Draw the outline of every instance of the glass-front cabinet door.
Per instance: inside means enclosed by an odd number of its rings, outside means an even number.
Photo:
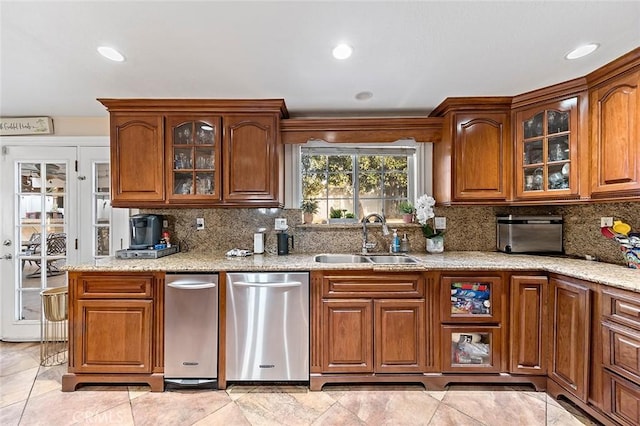
[[[516,113],[516,198],[524,199],[565,198],[577,194],[577,134],[578,130],[577,115],[577,98],[572,98]]]
[[[499,372],[501,368],[501,327],[496,325],[490,326],[443,326],[442,333],[442,346],[443,372],[458,372],[462,371],[473,372]]]
[[[442,308],[442,321],[455,323],[500,322],[501,318],[501,302],[502,286],[500,277],[443,277],[441,282],[442,294],[441,304]]]
[[[221,150],[220,146],[221,136],[221,118],[216,116],[167,116],[167,143],[167,192],[169,201],[203,203],[220,200],[221,196],[220,180]]]

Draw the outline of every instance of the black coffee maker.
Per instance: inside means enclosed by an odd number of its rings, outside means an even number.
[[[130,217],[130,249],[137,250],[151,248],[161,240],[163,217],[162,215],[147,214],[138,214]]]

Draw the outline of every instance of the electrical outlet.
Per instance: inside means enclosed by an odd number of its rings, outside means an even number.
[[[168,228],[168,220],[164,219],[166,220],[163,220],[163,228]]]
[[[204,218],[196,218],[196,229],[199,230],[203,230],[205,229],[205,225]]]
[[[436,229],[446,229],[446,217],[435,217],[434,220]]]
[[[601,227],[612,227],[613,225],[613,217],[601,217]]]
[[[285,218],[276,218],[275,221],[275,230],[285,230],[288,228],[287,223],[287,219]]]

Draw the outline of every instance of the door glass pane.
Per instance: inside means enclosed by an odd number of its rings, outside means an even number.
[[[458,281],[451,283],[451,315],[491,315],[491,284],[487,282]]]
[[[16,306],[16,320],[41,320],[41,306],[40,291],[44,288],[62,286],[66,285],[65,274],[60,269],[66,262],[67,241],[66,232],[66,221],[64,211],[67,201],[67,164],[63,162],[17,162],[19,192],[16,197],[18,214],[18,240],[20,245],[18,256],[19,263],[17,284],[15,296]],[[46,170],[46,175],[41,175],[41,170]]]
[[[491,334],[486,332],[475,333],[475,332],[463,332],[459,333],[452,333],[452,364],[462,364],[491,365]]]
[[[548,175],[548,189],[565,189],[569,188],[569,162],[564,164],[555,164],[549,166]]]
[[[94,209],[92,214],[93,238],[93,257],[97,258],[109,256],[111,244],[110,240],[111,234],[112,212],[109,189],[110,189],[109,164],[105,162],[93,162],[93,185],[92,192]]]
[[[196,122],[196,129],[197,127],[195,142],[197,144],[214,144],[215,131],[215,127],[212,126],[207,123],[203,122]]]
[[[524,168],[524,191],[532,191],[542,190],[543,178],[542,173],[542,169],[538,167],[534,168]]]
[[[214,153],[213,148],[196,148],[195,164],[195,168],[198,169],[214,170],[215,166],[214,161]]]
[[[542,163],[543,155],[542,151],[543,149],[542,139],[532,141],[524,143],[524,150],[523,165]]]
[[[542,112],[541,112],[530,119],[523,122],[524,139],[528,139],[534,137],[538,137],[543,135],[543,120],[544,116]]]
[[[173,144],[192,144],[192,122],[187,123],[183,124],[174,128],[173,135]]]
[[[555,161],[561,161],[568,160],[569,156],[569,147],[568,134],[565,135],[549,138],[548,143],[548,161],[552,162]]]
[[[547,122],[548,134],[551,134],[569,131],[569,112],[557,111],[547,111]]]
[[[213,194],[214,188],[214,179],[212,173],[196,173],[196,194],[203,194],[208,195]]]

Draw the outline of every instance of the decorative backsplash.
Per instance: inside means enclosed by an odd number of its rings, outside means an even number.
[[[295,247],[291,253],[360,252],[362,243],[362,225],[302,225],[302,211],[298,209],[145,209],[144,213],[163,214],[168,221],[172,238],[180,240],[182,248],[202,253],[223,253],[232,248],[253,249],[253,233],[260,228],[266,228],[265,248],[268,253],[276,253],[276,233],[274,229],[274,218],[286,217],[289,227],[289,233],[294,236]],[[445,250],[456,251],[496,251],[496,233],[495,216],[500,215],[562,215],[564,219],[564,247],[566,255],[579,256],[591,255],[606,263],[626,264],[617,244],[601,235],[599,225],[601,216],[610,216],[629,223],[634,231],[640,231],[640,202],[622,202],[618,203],[594,203],[565,206],[499,207],[468,206],[436,207],[436,215],[447,217],[447,228],[445,236]],[[400,236],[407,232],[411,252],[425,252],[425,242],[418,224],[390,224],[390,228],[397,228]],[[374,251],[387,252],[392,235],[383,238],[380,225],[372,223],[369,227],[369,241],[375,241],[377,245]],[[205,230],[195,231],[196,217],[205,218]]]

